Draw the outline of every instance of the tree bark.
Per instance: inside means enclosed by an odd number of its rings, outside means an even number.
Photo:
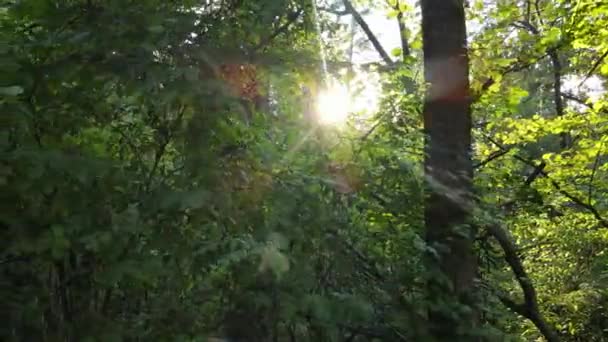
[[[468,305],[476,270],[475,256],[473,250],[473,228],[468,223],[471,205],[472,165],[470,154],[471,146],[471,122],[468,59],[464,7],[463,0],[421,0],[425,80],[429,86],[424,103],[424,126],[427,138],[425,145],[425,174],[428,185],[428,194],[425,204],[425,223],[428,243],[436,252],[429,260],[430,271],[446,277],[449,285],[435,279],[429,282],[429,292],[431,301],[445,295],[441,300]],[[431,333],[438,341],[459,340],[459,332],[462,328],[473,326],[476,316],[452,318],[454,308],[445,308],[453,312],[429,311]]]

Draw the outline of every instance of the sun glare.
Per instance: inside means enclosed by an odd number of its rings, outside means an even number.
[[[351,105],[351,101],[346,87],[337,82],[333,82],[325,89],[320,92],[318,96],[317,105],[318,118],[320,123],[330,125],[336,125],[345,122],[349,114]]]

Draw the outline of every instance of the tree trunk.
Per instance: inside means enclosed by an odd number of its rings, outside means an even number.
[[[444,304],[447,299],[449,303],[470,304],[470,296],[476,271],[476,263],[472,245],[474,233],[468,222],[472,200],[471,126],[470,102],[465,18],[463,0],[421,0],[424,54],[425,80],[429,86],[424,103],[424,125],[427,136],[426,147],[425,172],[429,191],[425,204],[425,221],[428,243],[438,252],[430,257],[428,265],[434,277],[429,283],[430,300],[440,304],[441,309],[434,309],[429,312],[431,333],[438,341],[458,340],[460,330],[471,326],[475,322],[474,315],[458,315],[458,308]]]

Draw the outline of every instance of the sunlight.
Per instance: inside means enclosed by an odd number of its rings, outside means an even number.
[[[334,125],[344,123],[347,119],[350,111],[351,101],[348,91],[345,86],[336,82],[332,82],[327,88],[319,93],[317,101],[317,110],[319,121],[321,124]]]

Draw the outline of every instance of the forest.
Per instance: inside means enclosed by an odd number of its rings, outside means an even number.
[[[608,93],[608,0],[0,0],[0,341],[88,342],[141,341],[279,342],[448,341],[608,341]]]

